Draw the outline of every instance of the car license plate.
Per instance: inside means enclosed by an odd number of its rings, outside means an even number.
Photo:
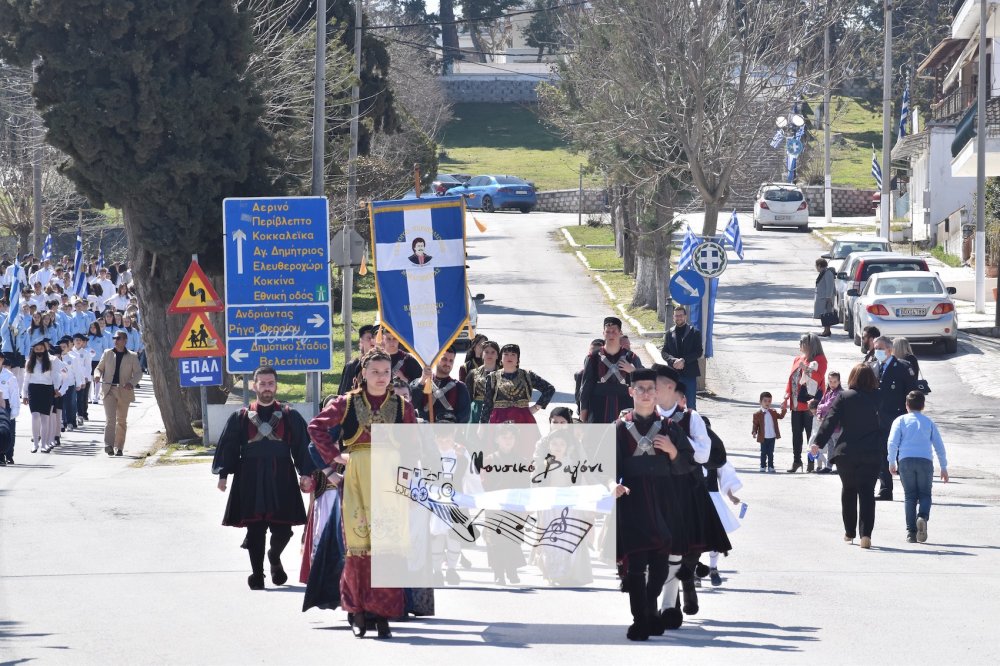
[[[791,219],[791,216],[785,215],[775,215],[774,220],[779,221],[787,220]]]
[[[516,190],[515,193],[519,195],[526,195],[528,192],[525,190]]]
[[[896,308],[896,317],[922,317],[926,316],[927,310],[926,308]]]

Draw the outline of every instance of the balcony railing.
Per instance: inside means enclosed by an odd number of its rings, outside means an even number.
[[[974,102],[976,98],[975,91],[969,88],[959,88],[931,105],[931,116],[933,120],[938,121],[957,120],[959,116],[965,113]]]

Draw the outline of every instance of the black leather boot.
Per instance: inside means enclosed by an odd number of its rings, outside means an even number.
[[[683,612],[687,615],[696,615],[699,610],[697,592],[695,588],[693,579],[691,580],[682,581],[683,605]]]
[[[794,473],[801,469],[803,465],[802,464],[801,460],[796,460],[793,464],[791,468],[786,471],[789,473]]]
[[[645,575],[629,575],[628,590],[630,605],[633,621],[627,632],[627,639],[634,641],[645,641],[650,637]]]

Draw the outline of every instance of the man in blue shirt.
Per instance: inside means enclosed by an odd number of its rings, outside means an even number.
[[[940,477],[943,482],[948,482],[947,461],[944,445],[939,430],[932,420],[922,413],[925,405],[925,397],[922,392],[914,390],[906,395],[906,414],[896,418],[891,427],[888,443],[888,463],[892,474],[898,473],[904,490],[907,541],[913,543],[918,541],[922,543],[927,540],[927,523],[931,506],[933,471],[932,448],[937,457],[941,468]]]

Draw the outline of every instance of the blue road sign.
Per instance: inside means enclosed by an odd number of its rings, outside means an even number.
[[[789,156],[796,157],[800,156],[804,149],[804,145],[801,139],[795,138],[790,138],[786,143],[786,152]]]
[[[673,274],[669,283],[669,291],[671,296],[676,303],[684,305],[691,305],[700,301],[705,292],[706,286],[704,278],[694,270],[688,269],[679,271]]]
[[[330,290],[330,252],[328,207],[326,197],[284,197],[280,198],[229,198],[224,201],[226,292],[226,353],[228,371],[233,374],[250,373],[262,365],[270,365],[279,371],[314,372],[331,370],[332,364]]]
[[[210,358],[183,358],[178,360],[181,387],[217,386],[222,385],[222,360],[218,357]]]

